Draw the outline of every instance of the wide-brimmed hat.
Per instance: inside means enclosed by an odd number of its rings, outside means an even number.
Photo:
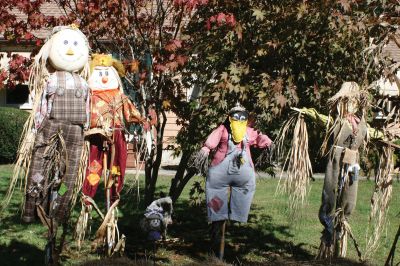
[[[360,107],[360,108],[364,109],[367,106],[368,102],[368,95],[366,91],[360,89],[360,87],[356,82],[350,81],[352,82],[344,82],[341,87],[340,89],[335,95],[328,99],[328,104],[331,110],[336,109],[339,104],[344,102],[348,102],[350,100],[357,100]]]

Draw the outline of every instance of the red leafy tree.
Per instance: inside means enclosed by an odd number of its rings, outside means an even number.
[[[6,45],[24,45],[29,47],[33,50],[42,43],[40,34],[41,30],[51,27],[63,21],[63,17],[57,18],[42,13],[43,6],[52,1],[39,0],[35,1],[25,0],[9,0],[7,1],[3,1],[0,7],[0,38],[4,40]],[[16,84],[26,82],[29,76],[29,71],[28,67],[30,63],[30,59],[20,55],[12,53],[1,54],[1,58],[7,57],[9,64],[0,69],[0,89],[7,87],[8,88],[13,88]]]
[[[207,0],[146,0],[66,1],[59,0],[58,4],[63,8],[70,22],[78,23],[81,29],[86,33],[90,40],[94,51],[111,53],[123,61],[127,67],[128,71],[126,79],[131,88],[131,92],[141,104],[142,112],[149,117],[154,110],[157,117],[155,147],[147,157],[145,165],[145,202],[149,203],[153,200],[158,174],[162,158],[163,140],[166,123],[166,112],[180,108],[186,104],[186,90],[181,85],[179,74],[187,60],[187,53],[184,49],[185,38],[181,30],[188,22],[192,13],[200,6],[207,4]]]

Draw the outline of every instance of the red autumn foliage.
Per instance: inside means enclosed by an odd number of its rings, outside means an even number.
[[[227,13],[223,13],[221,12],[216,15],[211,16],[206,22],[206,26],[207,30],[211,30],[211,29],[214,25],[218,27],[223,26],[221,25],[226,25],[229,27],[234,28],[236,24],[236,20],[233,14]]]
[[[52,27],[65,21],[65,18],[55,18],[52,16],[48,16],[41,11],[44,4],[51,2],[48,0],[38,0],[34,1],[28,0],[8,0],[1,3],[0,8],[0,39],[3,39],[11,45],[23,43],[25,45],[29,45],[38,46],[42,45],[42,41],[36,35],[38,30]],[[16,84],[26,82],[29,76],[28,67],[30,63],[30,59],[14,54],[12,56],[3,54],[3,56],[9,57],[9,61],[8,66],[0,66],[0,89],[6,87],[13,88]]]

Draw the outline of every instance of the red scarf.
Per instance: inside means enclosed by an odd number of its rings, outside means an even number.
[[[361,120],[356,115],[349,113],[346,116],[346,118],[351,125],[352,126],[353,134],[356,135],[358,131],[358,124],[359,124]]]

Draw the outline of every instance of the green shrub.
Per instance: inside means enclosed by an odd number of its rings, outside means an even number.
[[[15,161],[19,142],[25,121],[28,119],[29,113],[25,111],[14,108],[0,107],[0,163],[11,163]]]

